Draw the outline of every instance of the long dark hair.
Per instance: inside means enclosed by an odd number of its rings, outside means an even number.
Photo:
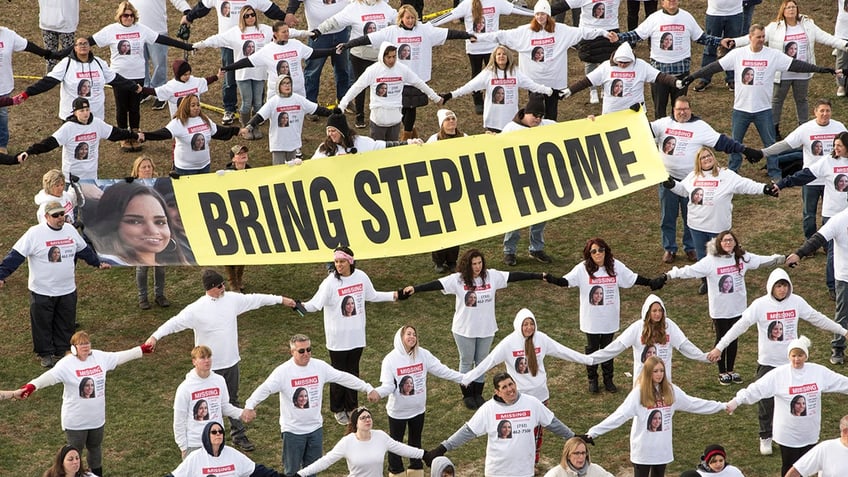
[[[730,235],[736,242],[732,253],[738,271],[741,268],[740,262],[748,262],[743,258],[746,252],[739,242],[739,238],[730,230],[726,230],[721,232],[716,236],[714,244],[716,249],[716,255],[723,255],[725,251],[721,247],[721,242],[725,236]]]
[[[584,265],[590,277],[595,278],[594,273],[598,271],[599,267],[592,259],[590,250],[593,244],[605,249],[604,267],[608,275],[612,277],[616,276],[616,273],[614,269],[614,259],[612,251],[608,244],[602,239],[602,238],[596,237],[588,240],[583,250]]]
[[[354,253],[349,247],[340,245],[333,250],[336,251],[341,251],[351,256],[354,257]],[[342,277],[334,265],[333,272],[336,279],[341,280]],[[350,269],[352,274],[356,269],[354,260],[354,263],[350,264]]]
[[[44,472],[43,477],[82,477],[88,474],[88,470],[80,452],[76,447],[69,445],[64,445],[59,450],[54,459],[52,466]],[[64,470],[64,459],[69,452],[76,451],[80,457],[80,469],[76,474],[72,475],[66,474]]]
[[[457,270],[460,274],[464,284],[470,289],[475,289],[474,276],[471,264],[474,258],[479,257],[482,259],[482,268],[480,274],[481,280],[485,283],[487,276],[487,270],[485,257],[478,249],[474,248],[468,250],[461,256],[457,266]]]

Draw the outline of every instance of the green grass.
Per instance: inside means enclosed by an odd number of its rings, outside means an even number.
[[[162,475],[176,467],[180,458],[171,431],[173,393],[190,367],[191,333],[186,332],[163,339],[154,355],[126,364],[109,374],[104,469],[112,477]],[[550,222],[546,231],[547,250],[557,261],[546,267],[520,253],[517,270],[565,273],[578,262],[585,239],[602,235],[610,244],[616,256],[638,273],[651,277],[662,272],[656,189],[650,189]],[[173,307],[143,312],[137,308],[133,269],[94,270],[82,264],[78,267],[79,321],[92,335],[95,349],[122,350],[143,342],[162,322],[202,294],[199,268],[168,268],[167,291]],[[56,386],[37,392],[29,401],[0,403],[0,459],[9,475],[40,476],[64,441],[60,426],[61,388]],[[377,385],[381,358],[391,350],[394,332],[405,323],[417,325],[422,345],[451,367],[459,362],[450,331],[454,298],[428,292],[398,304],[369,304],[368,345],[362,358],[363,379]],[[761,457],[758,452],[756,406],[745,406],[732,415],[697,416],[679,412],[675,419],[675,461],[669,467],[669,476],[694,467],[706,444],[721,443],[728,449],[729,460],[750,477],[773,475],[779,472],[779,456]],[[312,336],[317,359],[327,359],[320,313],[301,318],[285,308],[267,307],[241,317],[242,401],[287,355],[287,339],[298,331]],[[528,306],[537,316],[539,329],[571,348],[582,350],[586,340],[578,328],[578,293],[535,282],[517,283],[498,293],[496,342],[510,332],[515,311]],[[790,188],[777,199],[741,195],[734,202],[735,229],[747,249],[760,254],[791,252],[802,241],[800,191]],[[622,390],[619,394],[588,395],[584,367],[551,359],[547,361],[552,411],[578,434],[600,421],[620,404],[629,387],[630,358],[626,352],[616,360],[616,381]],[[27,268],[23,266],[0,292],[0,389],[16,388],[42,372],[33,356],[28,317]],[[7,251],[34,220],[33,195],[39,190],[43,171],[59,165],[58,151],[31,159],[21,167],[0,169],[0,186],[4,192],[4,225],[0,233],[0,250]],[[714,340],[705,297],[696,295],[697,281],[672,281],[660,292],[672,317],[696,345],[708,351]],[[322,265],[249,266],[244,277],[248,291],[283,294],[304,299],[311,296],[326,273]],[[469,419],[457,385],[431,378],[424,446],[434,447]],[[16,151],[50,134],[58,127],[56,90],[34,98],[11,111],[11,150]],[[358,262],[381,291],[435,279],[428,254]],[[676,382],[691,395],[725,401],[739,388],[718,386],[715,366],[692,362],[678,355],[674,372]],[[250,458],[280,468],[278,409],[275,397],[259,406],[259,416],[248,431],[257,448]],[[435,51],[433,87],[441,93],[455,88],[469,78],[462,42],[451,42]],[[796,292],[828,316],[834,311],[823,283],[824,256],[819,255],[790,272]],[[731,97],[717,76],[713,87],[701,94],[692,93],[694,113],[707,119],[718,131],[729,132]],[[630,474],[628,425],[599,438],[592,459],[617,475]],[[449,454],[465,476],[482,475],[485,439],[478,439]],[[89,34],[111,21],[113,2],[93,0],[81,3],[83,32]],[[134,155],[120,153],[116,145],[103,144],[100,177],[125,177]],[[6,25],[40,44],[35,9],[5,8]],[[845,396],[826,395],[821,437],[832,438],[848,401]],[[737,370],[749,382],[756,370],[756,338],[752,329],[741,338]],[[560,120],[573,119],[600,112],[600,106],[589,106],[587,91],[561,103]],[[647,289],[639,287],[622,292],[622,327],[637,320]],[[459,116],[461,129],[473,135],[482,131],[469,96],[448,103]],[[821,75],[812,80],[810,98],[825,96],[835,100],[834,118],[841,121],[843,100],[835,98],[833,80]],[[827,363],[829,335],[802,324],[802,332],[812,338],[811,361]],[[480,239],[462,247],[481,247],[493,268],[502,268],[500,237]],[[29,54],[15,55],[15,72],[20,75],[43,75],[43,62]],[[205,50],[190,58],[197,76],[214,73],[218,52]],[[832,4],[803,6],[825,31],[832,28]],[[542,455],[545,470],[558,462],[562,442],[548,434]],[[763,294],[768,269],[748,273],[749,301]],[[418,126],[425,137],[436,130],[434,105],[419,110]],[[342,431],[325,408],[325,452],[341,437]],[[163,143],[145,146],[161,170],[170,159],[170,146]],[[264,139],[251,144],[251,162],[256,166],[271,164]],[[152,112],[145,104],[142,126],[149,131],[167,123],[166,113]],[[323,131],[323,123],[309,123],[305,132],[305,151],[311,152]],[[212,17],[197,22],[192,32],[192,42],[216,32]],[[214,168],[224,166],[229,143],[213,142]],[[325,68],[321,102],[332,102],[332,74]],[[777,6],[773,2],[758,6],[756,20],[770,21]],[[788,132],[794,120],[794,103],[786,103],[782,130]],[[383,402],[374,407],[377,428],[388,429]],[[705,2],[699,0],[683,5],[702,22]],[[572,52],[569,75],[572,81],[582,76],[582,65]],[[764,172],[746,163],[742,174],[763,181]],[[214,86],[203,100],[220,106],[219,86]],[[828,49],[817,49],[819,65],[833,64]],[[340,462],[324,475],[344,475],[346,467]],[[525,23],[524,18],[505,20],[506,27]],[[647,45],[639,44],[636,55],[647,58]],[[750,130],[747,140],[755,147],[760,139]],[[439,0],[428,11],[444,8],[448,2]],[[696,66],[700,61],[700,46],[692,51]],[[16,91],[31,82],[19,79]],[[171,14],[174,32],[178,16]],[[172,50],[171,60],[182,54]]]

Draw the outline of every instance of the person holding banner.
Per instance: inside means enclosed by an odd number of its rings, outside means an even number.
[[[740,404],[752,404],[764,398],[774,398],[774,440],[781,446],[781,475],[785,476],[795,462],[815,446],[819,441],[823,408],[822,393],[835,393],[848,394],[848,377],[815,363],[807,363],[809,356],[810,340],[805,336],[801,336],[789,343],[788,350],[789,363],[779,366],[747,387],[738,391],[735,397],[726,404],[727,413],[732,414]],[[800,413],[794,404],[804,397],[807,406]]]
[[[446,109],[439,109],[437,112],[437,118],[440,126],[439,132],[432,135],[428,138],[427,143],[435,142],[441,140],[459,137],[464,137],[468,135],[464,133],[458,128],[458,119],[453,111]],[[439,274],[452,272],[456,267],[460,249],[459,245],[438,250],[431,253],[431,258],[434,264],[435,271]]]
[[[335,369],[346,372],[358,377],[361,357],[366,343],[365,327],[366,323],[366,302],[385,302],[398,300],[400,293],[376,291],[369,277],[362,271],[356,268],[353,251],[349,247],[339,246],[334,251],[334,270],[324,279],[315,295],[309,300],[301,304],[308,313],[323,310],[326,345],[330,355],[331,364]],[[346,425],[350,422],[350,414],[358,405],[357,391],[335,383],[330,385],[330,408],[339,424]],[[348,296],[353,298],[355,307],[351,310],[344,306]],[[340,116],[335,114],[330,118]]]
[[[155,300],[156,304],[163,308],[170,306],[170,301],[166,298],[164,293],[165,285],[165,266],[136,266],[136,279],[140,308],[146,310],[151,308],[148,298],[147,288],[148,278],[148,272],[150,268],[154,268],[154,284]],[[134,161],[131,173],[131,177],[135,179],[143,179],[152,180],[156,177],[155,165],[152,159],[146,156],[140,156]],[[172,232],[174,228],[169,219],[169,226]],[[180,248],[179,242],[175,241],[175,247]],[[167,216],[168,208],[166,204],[165,211]],[[175,239],[173,233],[170,238]],[[165,203],[164,197],[162,203]]]
[[[483,105],[483,125],[486,130],[498,133],[507,125],[519,110],[519,89],[525,89],[538,94],[553,95],[553,90],[534,81],[520,70],[516,66],[513,52],[505,46],[499,44],[494,50],[486,67],[469,82],[449,93],[443,94],[443,104],[453,98],[457,98],[482,89],[485,97]]]
[[[211,139],[228,140],[237,135],[247,138],[249,133],[247,129],[227,126],[219,126],[212,122],[201,109],[198,96],[193,93],[183,98],[178,107],[176,115],[164,128],[146,133],[143,137],[150,140],[158,140],[175,139],[176,143],[174,151],[174,171],[180,175],[191,175],[211,172],[211,159],[209,143]]]
[[[495,316],[495,303],[496,291],[507,287],[509,282],[543,279],[543,273],[505,272],[487,268],[485,258],[478,249],[472,248],[463,253],[458,264],[457,272],[437,280],[422,284],[403,288],[402,293],[405,298],[417,292],[434,291],[455,295],[455,310],[451,330],[459,352],[459,372],[466,373],[476,365],[480,364],[489,353],[497,328]],[[480,376],[467,386],[462,386],[463,402],[468,409],[474,410],[482,406],[485,401],[482,396],[484,385],[484,376]]]
[[[613,252],[607,242],[598,236],[587,241],[582,252],[583,261],[572,268],[571,272],[560,278],[545,273],[544,280],[562,287],[578,287],[580,298],[580,330],[586,335],[587,343],[585,354],[591,354],[613,343],[613,335],[620,329],[620,288],[630,288],[636,285],[648,286],[653,290],[661,289],[665,282],[664,277],[650,279],[632,272],[626,265],[614,258]],[[617,353],[610,355],[610,359],[602,362],[604,388],[609,392],[617,392],[617,388],[613,382],[614,372],[614,364],[611,358],[624,350],[623,346]],[[587,363],[587,372],[590,393],[599,393],[597,366],[598,361]]]
[[[375,140],[366,136],[361,136],[351,129],[341,108],[336,107],[328,118],[326,130],[326,139],[316,150],[312,158],[321,158],[365,152],[410,144],[424,144],[420,138],[411,138],[404,141],[391,141]]]

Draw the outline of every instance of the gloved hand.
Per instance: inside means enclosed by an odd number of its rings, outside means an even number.
[[[569,98],[572,94],[570,88],[567,88],[563,90],[557,91],[559,90],[553,90],[556,92],[558,91],[558,99],[561,99],[560,100]]]
[[[154,352],[154,346],[151,344],[145,343],[140,346],[143,354],[150,354]]]
[[[439,95],[442,99],[442,105],[446,104],[451,98],[452,100],[452,93],[449,92],[444,94],[439,94]]]
[[[748,147],[744,147],[743,154],[748,161],[753,164],[763,159],[764,155],[762,150],[752,148]]]
[[[678,78],[675,83],[675,87],[678,89],[685,89],[686,85],[685,87],[683,80],[679,80]]]
[[[676,183],[675,179],[673,177],[669,176],[666,181],[662,182],[662,186],[667,189],[672,189],[675,187]]]
[[[824,67],[822,72],[832,74],[830,75],[835,75],[837,74],[837,70],[833,68],[828,67]]]
[[[308,312],[302,304],[300,300],[297,300],[292,308],[299,316],[303,317]]]
[[[31,395],[36,389],[36,388],[33,384],[29,383],[20,387],[25,391],[21,394],[21,399],[25,399]]]
[[[176,37],[180,39],[185,42],[189,42],[188,41],[190,37],[190,33],[191,27],[187,24],[180,24],[180,25],[176,34]]]
[[[401,288],[397,290],[397,297],[398,301],[407,300],[410,296],[404,292],[404,288]]]
[[[336,107],[332,109],[332,114],[334,114],[343,115],[344,113],[343,108],[342,108],[339,106]]]
[[[593,446],[595,445],[594,439],[592,437],[587,434],[582,434],[584,435],[576,435],[576,437],[578,437],[585,442],[585,443],[590,444]]]
[[[26,92],[22,92],[12,98],[14,106],[15,105],[19,105],[23,103],[28,97],[28,95]]]
[[[425,451],[422,459],[427,465],[429,468],[432,464],[432,461],[437,457],[443,456],[447,450],[444,445],[440,445],[433,449],[428,451]]]
[[[628,108],[632,110],[635,112],[639,112],[642,108],[642,107],[641,103],[635,103]]]
[[[322,34],[319,29],[314,29],[310,31],[311,36],[313,40],[319,38]]]
[[[772,184],[765,184],[763,189],[763,193],[770,196],[774,197],[778,197],[779,195],[779,190],[775,184],[771,183]]]
[[[695,78],[690,75],[687,75],[684,79],[683,77],[682,84],[683,88],[687,88],[690,84],[694,82]]]
[[[668,275],[664,274],[660,276],[650,280],[650,289],[653,291],[660,290],[668,280]]]

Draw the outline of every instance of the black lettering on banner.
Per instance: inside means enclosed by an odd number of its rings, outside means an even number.
[[[273,188],[277,206],[280,211],[280,217],[287,240],[289,249],[294,252],[300,251],[301,247],[298,236],[303,240],[305,247],[309,250],[318,250],[318,245],[306,195],[302,181],[295,181],[290,184],[294,198],[290,195],[287,184],[276,184]]]
[[[222,196],[213,192],[198,193],[198,200],[200,207],[202,216],[208,232],[213,249],[216,255],[232,255],[236,254],[239,248],[235,231],[227,224],[228,216],[226,202]]]
[[[569,179],[568,170],[562,151],[553,143],[549,142],[540,143],[537,149],[538,164],[544,190],[549,200],[557,207],[563,207],[568,205],[573,201],[574,197],[573,189]],[[563,191],[562,196],[557,195],[556,181],[562,186]],[[551,159],[555,170],[551,171]],[[557,175],[555,182],[553,173]]]
[[[438,200],[445,231],[450,232],[456,231],[456,224],[451,209],[450,204],[459,202],[462,197],[461,180],[458,171],[454,162],[448,159],[437,159],[430,162],[436,194]],[[451,185],[449,189],[446,184],[446,177]]]
[[[632,177],[628,169],[628,166],[637,162],[637,158],[632,150],[626,153],[622,151],[620,143],[630,138],[629,130],[626,128],[616,130],[607,132],[606,134],[614,162],[618,173],[624,186],[640,181],[645,180],[644,174],[638,174]]]
[[[399,183],[403,178],[403,173],[400,166],[393,166],[379,169],[379,173],[380,181],[387,185],[393,209],[397,224],[400,239],[409,239],[410,235],[408,223],[404,211],[400,192]]]
[[[258,221],[259,213],[255,198],[250,191],[243,189],[234,189],[227,191],[232,212],[232,221],[237,225],[237,229],[241,240],[243,252],[247,254],[256,254],[256,249],[254,245],[254,238],[261,253],[266,254],[271,252],[264,228]]]
[[[328,248],[334,248],[341,244],[348,244],[349,242],[341,210],[337,208],[335,209],[325,209],[324,204],[321,199],[322,194],[326,197],[327,203],[338,202],[338,196],[332,184],[328,178],[324,177],[317,177],[310,183],[310,195],[317,225],[324,246]],[[333,225],[335,233],[330,230],[330,225]]]
[[[377,194],[381,192],[380,184],[375,174],[369,170],[362,170],[357,173],[354,178],[354,191],[360,206],[374,218],[374,220],[363,220],[361,223],[365,234],[372,243],[379,244],[384,243],[388,240],[390,232],[388,218],[386,214],[375,201],[371,198],[371,194]],[[364,189],[368,187],[368,192]]]
[[[583,200],[593,197],[586,182],[587,178],[597,196],[603,195],[604,191],[601,181],[602,171],[609,191],[616,190],[618,186],[615,181],[603,144],[599,135],[585,136],[586,146],[585,151],[578,138],[568,139],[564,143],[570,166],[573,173],[575,184]]]
[[[504,149],[504,155],[510,180],[518,209],[523,217],[532,213],[526,197],[524,189],[527,189],[534,202],[536,212],[540,212],[546,210],[536,174],[533,157],[528,145],[520,145],[519,149],[521,164],[520,170],[512,147]]]
[[[281,253],[286,251],[280,231],[278,219],[271,198],[269,186],[263,185],[258,188],[260,202],[268,229],[268,234],[272,242],[275,252]]]
[[[502,221],[497,202],[485,154],[481,153],[475,153],[475,163],[479,176],[479,180],[475,179],[469,156],[463,154],[459,158],[461,167],[463,174],[463,180],[470,202],[476,226],[483,226],[487,223],[483,213],[483,208],[479,197],[484,195],[490,219],[490,223],[498,223]]]
[[[406,164],[404,167],[404,172],[410,197],[413,212],[418,228],[418,235],[422,237],[441,234],[442,229],[439,221],[427,221],[424,210],[425,206],[433,204],[433,200],[432,193],[428,191],[421,191],[418,186],[418,178],[427,176],[428,172],[427,167],[424,161]]]

